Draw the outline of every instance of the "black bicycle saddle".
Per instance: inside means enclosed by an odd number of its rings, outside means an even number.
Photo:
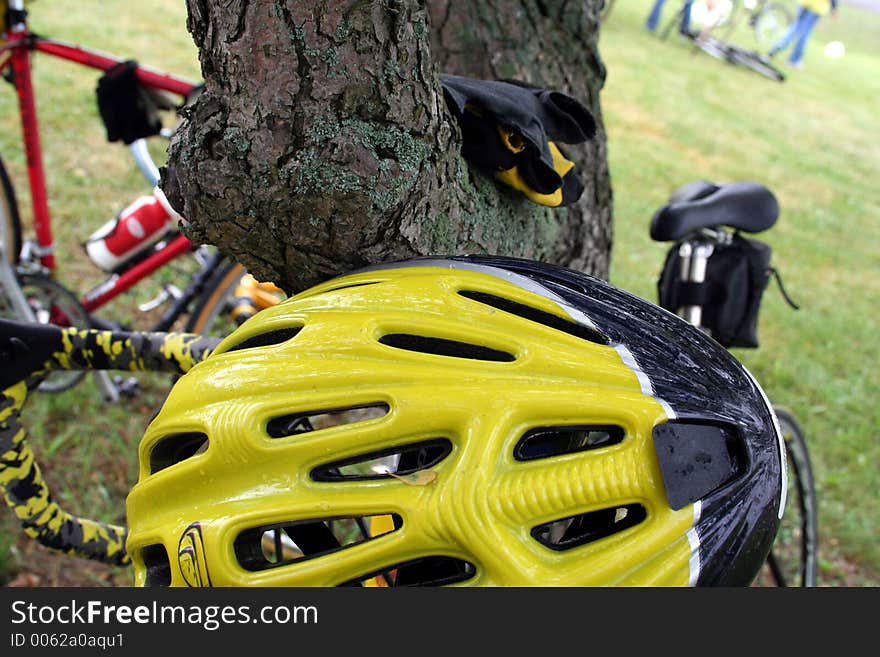
[[[677,241],[695,230],[717,226],[725,226],[749,233],[758,233],[774,225],[779,215],[779,207],[776,197],[768,188],[756,182],[748,181],[717,183],[701,180],[685,184],[674,191],[667,202],[653,216],[650,228],[650,237],[656,241]]]

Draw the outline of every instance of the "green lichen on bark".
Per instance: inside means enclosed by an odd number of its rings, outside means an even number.
[[[500,253],[553,260],[602,274],[602,250],[610,247],[610,234],[593,222],[610,223],[610,192],[603,146],[576,149],[573,157],[587,179],[587,192],[575,208],[552,209],[530,203],[522,195],[471,169],[460,157],[457,128],[447,112],[437,75],[439,70],[478,77],[507,75],[569,91],[572,84],[596,106],[602,76],[591,61],[596,55],[595,41],[569,32],[591,28],[579,3],[500,0],[452,4],[450,0],[335,0],[331,2],[212,3],[188,0],[190,29],[199,48],[207,88],[172,143],[162,187],[190,222],[186,232],[197,242],[212,242],[247,266],[259,278],[271,279],[292,292],[331,276],[371,262],[434,253]]]

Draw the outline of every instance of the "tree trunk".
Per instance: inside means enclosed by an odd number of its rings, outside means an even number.
[[[272,281],[291,293],[363,265],[421,255],[484,253],[511,255],[555,262],[607,278],[611,240],[611,192],[599,99],[604,73],[597,49],[599,0],[583,2],[510,0],[472,2],[397,0],[328,0],[313,3],[188,0],[188,25],[199,51],[206,89],[186,114],[170,146],[161,184],[172,204],[188,219],[184,230],[195,242],[213,244],[245,265],[259,279]],[[586,188],[577,204],[553,209],[535,204],[471,167],[460,155],[460,131],[445,104],[438,76],[440,72],[483,78],[514,78],[571,95],[592,110],[599,132],[593,140],[566,150]]]

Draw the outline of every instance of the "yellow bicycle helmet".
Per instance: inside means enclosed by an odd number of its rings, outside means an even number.
[[[129,543],[138,585],[244,586],[431,585],[437,584],[541,586],[749,584],[762,565],[779,525],[784,473],[776,419],[758,384],[726,350],[675,315],[597,279],[563,268],[510,257],[422,258],[373,267],[323,283],[254,316],[219,344],[213,354],[180,378],[140,442],[140,478],[127,500]]]

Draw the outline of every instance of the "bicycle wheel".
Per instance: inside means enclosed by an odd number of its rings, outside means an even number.
[[[711,36],[704,38],[694,38],[693,42],[695,46],[707,54],[717,59],[727,63],[731,63],[729,44],[722,41]]]
[[[22,229],[14,189],[3,162],[0,157],[0,242],[6,262],[10,281],[17,281],[24,299],[39,323],[53,323],[65,326],[89,327],[88,315],[76,297],[68,290],[53,280],[43,275],[18,275],[15,268],[19,261],[22,248]],[[48,376],[39,384],[39,390],[50,393],[61,392],[79,383],[86,374],[81,371],[55,371]],[[11,291],[5,291],[0,300],[0,313],[5,317],[21,319],[21,309],[13,300]]]
[[[254,313],[263,308],[277,303],[284,299],[284,294],[272,286],[256,284],[261,287],[259,291],[237,295],[247,277],[247,272],[243,266],[230,260],[222,264],[206,285],[203,294],[198,300],[186,326],[186,330],[190,332],[224,338]]]
[[[785,5],[771,2],[767,4],[754,19],[752,26],[757,43],[765,50],[771,47],[787,30],[793,19],[791,12]]]
[[[732,44],[727,44],[727,50],[728,58],[731,63],[745,67],[768,78],[782,83],[785,79],[784,74],[770,62],[771,61],[759,53],[741,48]]]
[[[0,159],[0,240],[7,262],[13,266],[17,264],[22,246],[22,234],[20,218],[13,186],[1,157]]]
[[[729,0],[719,0],[711,10],[708,2],[701,0],[694,0],[691,5],[690,14],[690,29],[696,34],[703,32],[710,32],[718,38],[725,38],[736,23],[736,16],[740,8],[740,3]]]
[[[64,327],[90,328],[90,322],[87,311],[83,308],[77,297],[67,289],[52,279],[42,275],[21,275],[20,282],[22,291],[38,322],[42,324],[53,324]],[[69,389],[80,382],[87,372],[80,370],[59,370],[51,373],[40,383],[39,390],[43,392],[56,393]]]
[[[604,0],[603,4],[600,10],[600,23],[607,21],[613,8],[615,0]]]
[[[817,506],[812,468],[804,434],[793,415],[786,409],[774,407],[784,437],[788,470],[788,483],[786,507],[780,528],[766,564],[775,586],[787,586],[810,587],[816,586],[818,566],[817,560],[818,538]]]

